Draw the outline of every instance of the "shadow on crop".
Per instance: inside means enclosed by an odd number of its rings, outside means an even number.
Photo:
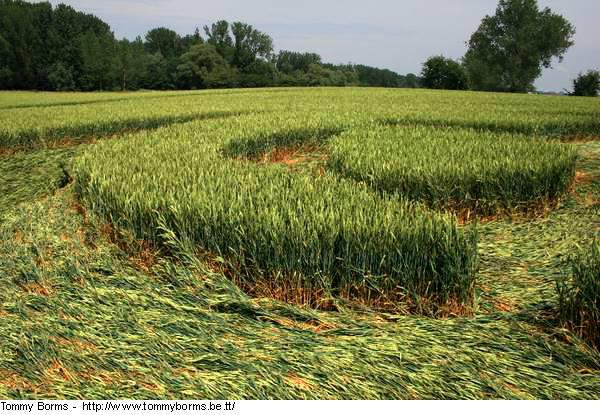
[[[504,123],[468,120],[430,119],[416,117],[404,118],[395,118],[391,117],[379,120],[379,124],[386,126],[420,126],[438,128],[453,128],[468,129],[483,132],[518,134],[553,137],[560,137],[575,134],[586,136],[595,136],[600,135],[600,123],[593,119],[583,121],[572,126],[550,122],[539,125],[534,125],[527,123],[520,124],[514,123]]]
[[[140,100],[180,98],[185,98],[198,96],[233,95],[244,95],[249,93],[249,90],[239,89],[226,90],[220,89],[204,90],[197,92],[192,92],[181,93],[179,92],[154,95],[130,95],[118,96],[113,98],[97,99],[91,99],[87,100],[83,99],[71,101],[38,103],[33,103],[17,104],[4,106],[0,106],[0,111],[5,110],[43,108],[49,108],[88,105],[121,102],[134,102]],[[277,89],[268,89],[257,91],[253,89],[252,93],[271,94],[291,92],[293,88],[279,88]]]
[[[32,129],[13,134],[6,132],[0,132],[0,154],[9,154],[27,149],[67,147],[85,142],[90,140],[146,130],[151,130],[166,126],[194,121],[233,117],[249,113],[245,112],[216,111],[186,115],[166,116],[143,118],[134,118],[122,120],[111,120],[98,123],[92,123],[62,126],[44,130]]]
[[[303,129],[296,129],[289,131],[283,131],[271,134],[263,134],[248,138],[233,139],[224,146],[221,151],[222,156],[232,158],[242,158],[254,161],[259,160],[263,155],[277,150],[281,151],[286,149],[309,148],[316,148],[322,145],[335,136],[340,134],[344,129],[339,128],[307,128]]]

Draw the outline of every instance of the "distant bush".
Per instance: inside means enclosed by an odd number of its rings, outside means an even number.
[[[557,289],[559,296],[561,318],[565,324],[582,337],[591,342],[595,347],[600,348],[600,239],[597,239],[588,250],[581,251],[578,255],[571,260],[572,276],[561,280],[557,284]]]
[[[460,63],[442,56],[435,56],[428,59],[423,65],[421,76],[421,84],[426,88],[435,89],[458,90],[463,90],[467,89],[467,76],[464,68]]]
[[[589,70],[586,74],[579,74],[577,78],[573,80],[573,87],[574,89],[571,95],[580,96],[597,97],[600,91],[600,71]]]

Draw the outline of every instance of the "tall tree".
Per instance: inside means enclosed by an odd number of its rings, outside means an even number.
[[[233,44],[233,40],[230,34],[228,21],[220,20],[210,26],[203,26],[207,37],[207,42],[215,47],[218,53],[230,63],[233,61],[234,49]]]
[[[175,31],[162,27],[161,27],[150,30],[146,35],[146,42],[145,44],[148,52],[152,54],[159,53],[165,58],[169,59],[180,56],[184,51],[181,38]]]
[[[196,28],[193,34],[182,37],[181,40],[182,46],[185,51],[188,51],[192,46],[203,43],[204,41],[201,36],[198,28]]]
[[[124,40],[117,41],[107,24],[93,15],[81,13],[63,3],[54,7],[48,2],[31,2],[20,0],[0,0],[0,89],[85,90],[108,89],[161,89],[247,86],[252,87],[278,85],[354,85],[395,87],[409,85],[410,76],[404,77],[391,71],[359,65],[335,65],[323,63],[319,54],[283,51],[273,58],[273,41],[268,35],[245,23],[237,22],[229,24],[225,19],[204,27],[206,42],[211,48],[196,48],[204,43],[199,29],[183,37],[168,28],[160,27],[150,30],[143,41],[139,36],[135,41]]]
[[[269,59],[273,51],[273,42],[270,36],[253,28],[251,25],[240,22],[235,22],[230,25],[234,40],[234,47],[233,64],[243,70],[252,64],[258,59]]]
[[[106,34],[96,35],[93,31],[88,31],[78,38],[83,61],[82,74],[80,78],[80,88],[87,90],[103,90],[111,87],[111,77],[115,54],[115,43],[112,34]]]
[[[142,83],[144,88],[158,90],[164,90],[175,89],[175,85],[169,70],[168,62],[160,53],[156,53],[147,56],[147,69],[144,75]]]
[[[31,4],[19,1],[8,1],[1,2],[2,12],[0,16],[0,34],[10,46],[10,51],[3,58],[0,66],[4,68],[4,72],[7,77],[8,88],[22,89],[38,87],[39,80],[37,70],[43,66],[37,63],[45,52],[42,46],[42,37],[38,26],[39,16],[43,13],[42,9],[47,8],[48,4]]]
[[[77,82],[82,79],[83,63],[81,37],[88,32],[97,37],[113,38],[109,26],[94,16],[78,12],[66,5],[59,5],[53,9],[49,2],[31,3],[18,0],[0,0],[0,88],[9,89],[55,89],[59,84],[61,88],[71,88],[71,76],[78,87]],[[65,83],[57,82],[57,76],[62,74],[67,77]]]
[[[142,39],[138,36],[133,42],[123,39],[117,42],[115,55],[113,65],[114,78],[118,83],[122,91],[134,89],[138,89],[142,84],[147,72],[148,60],[148,56],[145,51]]]
[[[186,52],[184,40],[174,31],[164,27],[160,27],[150,30],[146,35],[146,40],[145,44],[147,52],[152,56],[151,60],[157,61],[159,66],[152,68],[153,87],[161,89],[172,89],[176,83],[176,76],[177,66],[181,55]]]
[[[390,70],[385,69],[381,69],[363,65],[355,65],[355,69],[357,73],[360,85],[365,86],[390,87],[401,87],[405,86],[405,78],[398,74]]]
[[[48,79],[49,85],[52,90],[59,91],[71,91],[75,89],[75,82],[73,77],[72,70],[61,62],[57,62],[49,68],[48,75]]]
[[[421,74],[421,83],[425,88],[455,90],[463,90],[467,88],[467,77],[464,68],[460,63],[442,56],[433,56],[424,63]]]
[[[494,16],[485,16],[476,32],[471,37],[468,43],[468,50],[464,59],[471,88],[481,90],[516,92],[525,92],[533,89],[533,83],[541,74],[543,68],[551,67],[552,59],[556,57],[561,61],[568,49],[573,43],[574,27],[563,17],[554,13],[548,8],[540,10],[536,0],[500,0]]]
[[[177,77],[179,86],[183,88],[208,88],[218,86],[225,86],[230,79],[231,74],[229,66],[225,60],[216,50],[213,44],[198,44],[191,47],[190,50],[181,57],[180,63],[177,67]]]
[[[239,86],[246,87],[266,87],[275,85],[277,81],[277,69],[275,64],[269,61],[257,59],[252,63],[246,66],[243,70],[243,72],[238,75]]]
[[[113,37],[109,25],[92,15],[80,13],[71,7],[60,3],[54,10],[52,17],[52,24],[48,29],[46,35],[47,42],[46,46],[49,56],[49,63],[59,62],[65,65],[66,68],[72,72],[75,79],[80,78],[82,70],[83,62],[79,39],[81,35],[87,32],[91,32],[98,36],[102,36]]]
[[[14,75],[10,64],[13,60],[11,46],[8,41],[5,40],[1,33],[0,35],[0,89],[9,89],[12,87],[14,80]]]

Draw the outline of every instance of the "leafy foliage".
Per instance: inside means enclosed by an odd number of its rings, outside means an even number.
[[[467,89],[467,78],[466,73],[463,67],[460,63],[442,56],[435,56],[430,58],[423,64],[423,68],[421,74],[421,85],[427,88],[436,89],[459,90]]]
[[[64,65],[60,62],[58,62],[49,67],[48,80],[49,84],[52,89],[56,91],[71,91],[75,89],[75,82],[71,70]]]
[[[375,68],[363,65],[355,65],[354,68],[361,86],[367,86],[396,87],[412,88],[416,88],[420,86],[420,79],[414,74],[410,73],[404,76],[387,69],[383,69]]]
[[[292,73],[296,71],[307,72],[311,64],[321,64],[321,56],[315,53],[304,53],[282,50],[277,54],[276,65],[278,70],[283,73],[288,74]]]
[[[573,90],[572,95],[577,96],[597,97],[600,92],[600,71],[591,70],[584,74],[579,74],[577,78],[573,80]]]
[[[145,47],[150,54],[159,54],[165,58],[170,59],[180,56],[184,51],[183,45],[180,36],[174,31],[164,27],[160,27],[150,30],[145,37]]]
[[[234,73],[222,56],[218,54],[216,49],[211,43],[193,45],[181,58],[180,63],[177,67],[178,84],[186,88],[191,88],[195,89],[204,88],[210,88],[228,86],[232,84],[231,78]]]
[[[558,57],[560,61],[573,42],[574,27],[563,17],[554,13],[548,8],[540,10],[536,0],[500,0],[494,16],[486,16],[477,30],[471,37],[468,43],[468,50],[464,58],[471,88],[488,91],[525,92],[533,90],[533,83],[541,74],[542,68],[550,68],[553,57]]]
[[[48,79],[48,68],[57,69],[54,65],[60,62],[64,69],[73,77],[78,88],[99,87],[103,80],[99,68],[105,68],[106,61],[110,58],[113,39],[109,26],[94,16],[77,12],[72,8],[62,4],[53,9],[49,2],[30,3],[19,0],[0,0],[0,89],[48,89],[52,87]],[[93,56],[97,57],[99,62],[92,62]],[[53,82],[57,83],[55,71]],[[69,84],[68,79],[63,82]]]
[[[417,87],[413,74],[405,83],[403,77],[391,71],[363,66],[324,65],[319,55],[312,53],[303,54],[285,51],[274,54],[272,37],[247,23],[222,20],[203,28],[207,39],[203,39],[198,28],[194,33],[183,36],[165,27],[153,28],[143,38],[139,37],[132,41],[115,39],[108,25],[96,17],[77,12],[69,6],[60,5],[53,8],[49,3],[32,4],[18,0],[0,0],[0,89],[85,90],[189,89],[227,87],[254,87],[284,85],[304,86],[357,85],[359,76],[361,85],[397,87],[402,86]]]

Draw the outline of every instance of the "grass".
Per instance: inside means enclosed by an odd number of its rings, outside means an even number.
[[[82,207],[70,182],[63,187],[64,172],[85,153],[93,154],[101,143],[57,149],[45,148],[0,155],[0,328],[0,399],[165,399],[267,399],[596,399],[600,391],[600,353],[562,325],[556,283],[570,270],[565,260],[577,252],[577,246],[588,247],[600,232],[600,142],[581,140],[573,144],[579,154],[574,185],[553,209],[534,217],[517,214],[478,224],[479,264],[472,315],[438,319],[373,309],[338,300],[337,311],[318,311],[262,297],[249,297],[212,263],[206,263],[165,228],[159,234],[174,256],[164,257],[127,233],[114,232],[92,206]],[[329,105],[330,90],[315,90],[325,107]],[[457,94],[438,94],[453,105]],[[297,175],[309,174],[299,162]],[[291,167],[280,165],[272,168],[289,172]],[[374,101],[384,100],[388,94],[382,92]],[[510,102],[517,107],[526,96]],[[150,138],[160,131],[141,133]],[[571,101],[574,112],[581,102]]]
[[[0,222],[3,213],[10,210],[19,204],[53,192],[57,189],[66,185],[70,180],[67,172],[69,168],[67,164],[79,149],[75,147],[57,149],[40,149],[30,152],[19,152],[15,154],[5,155],[0,154],[0,201]]]
[[[238,162],[222,157],[221,153],[243,156],[255,155],[278,144],[288,145],[323,140],[334,132],[325,120],[301,113],[292,119],[267,113],[240,117],[224,121],[195,123],[162,129],[142,135],[130,135],[116,143],[100,144],[80,158],[74,168],[79,195],[86,205],[108,217],[117,227],[131,230],[139,238],[143,237],[161,244],[160,227],[166,227],[206,251],[225,259],[245,286],[265,285],[271,292],[279,286],[296,287],[302,303],[314,305],[323,297],[331,296],[377,302],[386,307],[399,302],[419,312],[434,313],[451,303],[468,308],[472,303],[476,264],[476,232],[471,228],[459,229],[452,216],[434,212],[398,198],[384,198],[367,188],[331,174],[316,176],[291,173],[281,166]],[[265,131],[275,131],[265,139],[260,139]],[[228,142],[228,137],[239,137]]]
[[[193,114],[170,116],[144,116],[135,118],[104,121],[98,120],[92,123],[74,123],[57,127],[40,128],[33,128],[26,130],[19,130],[13,133],[9,132],[0,132],[0,150],[4,147],[5,151],[12,148],[20,149],[25,148],[45,148],[67,144],[72,141],[84,141],[91,138],[101,138],[138,130],[156,129],[162,126],[184,123],[194,120],[213,119],[236,115],[236,113],[221,111],[223,112],[201,112]]]
[[[588,340],[597,347],[600,347],[600,240],[595,240],[588,249],[583,250],[576,256],[571,258],[572,280],[566,279],[557,283],[561,313],[561,317],[566,324],[576,331],[579,335]]]
[[[437,209],[469,210],[488,215],[504,211],[521,210],[561,197],[570,186],[575,175],[576,152],[570,145],[519,135],[494,133],[452,128],[434,128],[418,126],[404,127],[370,127],[351,130],[338,136],[331,145],[330,167],[341,174],[366,183],[379,190],[390,193],[399,193],[413,200],[422,201]]]
[[[427,318],[358,311],[318,312],[264,299],[250,299],[220,274],[211,272],[202,263],[162,261],[149,273],[139,268],[136,256],[127,254],[105,238],[88,214],[87,220],[73,206],[73,193],[67,188],[48,198],[29,203],[10,213],[0,232],[1,283],[1,310],[0,398],[147,399],[240,398],[337,399],[499,399],[594,399],[600,389],[600,355],[568,332],[557,329],[543,317],[543,311],[533,308],[516,293],[513,312],[481,311],[474,317],[436,320]],[[512,285],[536,283],[535,277],[521,271],[513,274]],[[545,296],[529,294],[528,301],[545,301]],[[544,243],[530,248],[532,253],[546,249]],[[524,238],[515,236],[512,243],[520,243]]]
[[[341,92],[335,88],[308,89],[304,88],[279,89],[191,91],[186,93],[160,92],[156,93],[62,94],[46,95],[37,93],[3,92],[0,101],[0,147],[18,144],[26,144],[32,140],[48,142],[58,138],[63,134],[94,133],[112,129],[112,125],[132,123],[138,125],[154,118],[171,117],[177,119],[208,112],[262,110],[280,111],[284,107],[286,113],[291,114],[300,109],[315,112],[341,108],[348,118],[366,119],[383,123],[457,126],[514,133],[557,135],[573,134],[600,135],[600,105],[593,99],[574,97],[566,101],[560,97],[553,97],[437,91],[349,88]]]

